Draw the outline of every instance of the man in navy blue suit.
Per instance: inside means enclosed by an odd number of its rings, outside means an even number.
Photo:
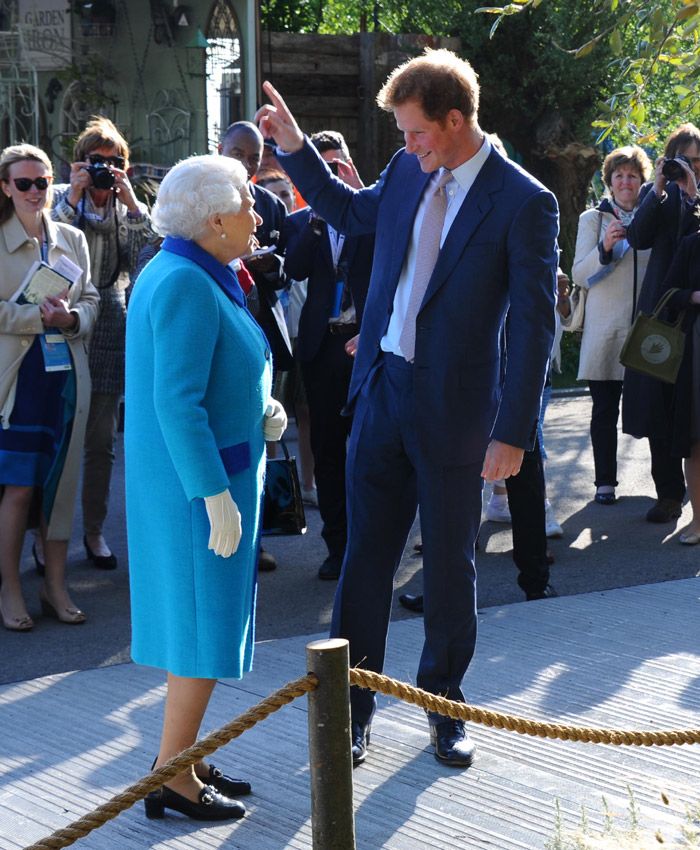
[[[345,477],[346,445],[352,420],[341,413],[347,398],[353,362],[344,345],[358,333],[370,278],[374,240],[371,235],[348,237],[338,232],[308,207],[288,217],[285,223],[285,269],[289,277],[299,280],[308,278],[307,297],[300,316],[296,355],[300,360],[310,415],[311,441],[320,515],[323,521],[322,535],[329,553],[317,572],[320,579],[337,580],[340,573],[347,540]],[[322,156],[348,185],[361,186],[342,134],[332,131],[322,131],[311,136],[311,141]]]
[[[336,179],[305,138],[281,97],[268,82],[264,89],[272,101],[255,116],[264,135],[276,138],[280,160],[313,208],[342,233],[376,233],[373,267],[347,405],[355,412],[348,453],[348,543],[334,608],[331,634],[349,639],[351,663],[379,671],[383,666],[395,571],[419,506],[423,542],[425,639],[416,684],[428,691],[462,702],[461,682],[473,655],[476,638],[476,581],[473,546],[480,522],[482,481],[517,475],[525,451],[534,445],[538,412],[554,331],[558,214],[555,197],[522,169],[496,152],[477,123],[479,86],[471,65],[447,50],[435,50],[407,62],[392,73],[377,97],[380,107],[392,112],[406,142],[373,186],[355,191]],[[429,713],[431,739],[438,760],[460,768],[472,764],[475,749],[461,721]],[[372,692],[351,689],[353,760],[358,765],[366,756],[375,701]],[[507,366],[501,383],[499,342],[505,315],[510,311]]]

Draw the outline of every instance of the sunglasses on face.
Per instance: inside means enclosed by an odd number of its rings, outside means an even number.
[[[109,156],[105,156],[98,154],[89,154],[88,157],[89,162],[93,165],[103,164],[105,165],[109,165],[123,171],[125,164],[125,158],[117,155]]]
[[[13,178],[13,181],[17,189],[22,192],[28,192],[34,185],[38,190],[43,191],[47,189],[52,178],[43,176],[33,180],[29,178]]]

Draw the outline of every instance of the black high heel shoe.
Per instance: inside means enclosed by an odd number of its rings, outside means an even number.
[[[32,555],[35,563],[36,571],[38,575],[43,577],[45,574],[45,564],[39,559],[37,551],[36,542],[32,546]]]
[[[145,812],[148,819],[159,819],[164,818],[166,808],[177,811],[195,820],[208,821],[219,821],[242,818],[246,812],[245,807],[240,803],[221,794],[211,786],[207,785],[199,793],[198,802],[194,802],[164,786],[157,790],[149,793],[144,799]]]
[[[208,774],[202,776],[196,775],[199,780],[212,787],[225,796],[231,798],[248,795],[251,793],[251,784],[244,780],[231,778],[223,773],[220,769],[210,763]]]
[[[93,564],[96,568],[106,570],[114,570],[117,566],[117,561],[116,557],[113,553],[107,556],[101,556],[94,553],[88,544],[86,535],[84,535],[83,541],[87,557]]]

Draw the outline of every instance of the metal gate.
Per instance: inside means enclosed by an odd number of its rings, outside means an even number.
[[[40,137],[39,132],[39,107],[37,73],[25,60],[21,30],[0,31],[0,149],[12,144],[27,142],[38,145]]]

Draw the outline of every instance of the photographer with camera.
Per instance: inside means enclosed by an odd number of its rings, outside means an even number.
[[[124,390],[124,372],[127,274],[133,274],[140,251],[153,234],[149,215],[145,205],[137,201],[127,174],[129,151],[127,142],[114,124],[104,116],[94,116],[76,140],[69,184],[56,185],[52,215],[54,220],[75,226],[85,233],[89,249],[92,280],[100,295],[99,313],[89,348],[89,361],[92,390],[85,442],[82,499],[85,551],[96,568],[115,569],[117,560],[103,537],[103,524],[107,514],[111,474],[113,465],[119,406]]]
[[[663,156],[657,160],[654,181],[646,184],[641,190],[639,208],[627,229],[627,242],[637,250],[652,249],[638,301],[638,310],[648,314],[652,312],[664,291],[663,283],[680,242],[686,236],[698,231],[700,224],[697,182],[700,177],[700,129],[687,122],[679,126],[667,139]],[[623,431],[637,438],[649,438],[651,453],[651,472],[657,492],[657,501],[647,513],[646,521],[662,523],[675,521],[681,514],[685,488],[681,458],[671,454],[671,409],[674,387],[632,370],[625,370],[623,391]]]

